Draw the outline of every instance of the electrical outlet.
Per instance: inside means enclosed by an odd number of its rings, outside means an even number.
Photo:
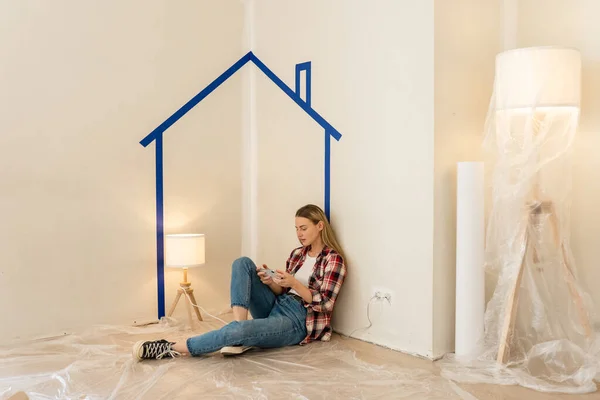
[[[379,301],[385,301],[389,303],[391,306],[392,302],[392,294],[393,294],[391,290],[384,288],[375,288],[374,291],[374,297]]]

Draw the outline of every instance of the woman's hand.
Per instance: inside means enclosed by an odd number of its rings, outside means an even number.
[[[276,271],[277,273],[278,279],[275,279],[275,283],[283,287],[291,288],[295,285],[297,281],[296,278],[292,275],[285,271],[278,270]]]
[[[275,295],[279,295],[282,294],[283,290],[281,286],[276,283],[273,278],[264,272],[265,269],[268,269],[267,265],[263,264],[262,267],[256,267],[257,273],[258,276],[262,283],[268,286]]]
[[[263,271],[268,268],[264,263],[261,267],[256,266],[257,273],[262,283],[266,285],[269,285],[273,283],[273,279]]]

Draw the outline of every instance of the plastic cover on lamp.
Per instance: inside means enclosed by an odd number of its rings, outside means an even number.
[[[577,49],[558,47],[538,47],[509,50],[499,54],[496,59],[494,111],[517,111],[525,112],[530,111],[535,107],[537,111],[544,110],[575,109],[580,107],[581,91],[581,58],[580,53]]]
[[[201,266],[205,264],[205,234],[170,234],[165,236],[165,266],[182,268],[197,267]]]
[[[486,243],[484,266],[490,281],[495,283],[495,290],[486,307],[484,334],[475,355],[467,357],[447,356],[440,362],[443,376],[459,382],[520,385],[543,392],[583,393],[597,391],[594,378],[600,378],[600,345],[594,325],[596,311],[589,295],[581,285],[570,244],[571,179],[572,143],[579,123],[581,83],[581,59],[578,50],[558,47],[539,47],[511,50],[497,55],[494,89],[485,126],[484,148],[494,155],[486,165],[492,165],[492,202],[486,230]],[[504,332],[511,333],[505,341]],[[510,317],[515,319],[510,326]]]

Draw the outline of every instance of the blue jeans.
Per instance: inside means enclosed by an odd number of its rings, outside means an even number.
[[[288,346],[299,344],[307,335],[306,326],[306,310],[303,304],[297,299],[289,295],[276,296],[267,285],[263,284],[257,274],[254,262],[245,256],[234,261],[232,268],[231,291],[231,305],[245,308],[249,310],[253,318],[252,320],[231,322],[220,329],[187,339],[187,346],[192,357],[217,351],[226,346],[252,346],[262,348],[272,348]]]

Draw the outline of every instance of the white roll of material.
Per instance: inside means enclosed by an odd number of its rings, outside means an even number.
[[[484,233],[484,164],[480,162],[459,162],[457,168],[457,212],[456,221],[457,225],[456,238],[456,299],[455,322],[455,355],[462,357],[474,355],[484,331],[485,298],[484,253],[485,238]]]

